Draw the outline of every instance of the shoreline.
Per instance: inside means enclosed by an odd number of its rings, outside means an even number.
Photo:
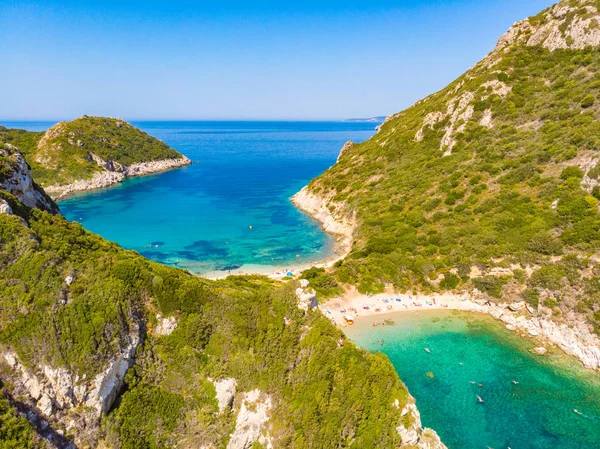
[[[262,265],[246,264],[237,269],[224,271],[220,270],[215,270],[196,275],[209,280],[220,280],[225,279],[230,276],[263,275],[271,279],[282,280],[286,277],[288,272],[291,272],[293,277],[299,276],[302,272],[311,268],[330,268],[338,261],[344,258],[347,254],[339,254],[340,246],[337,237],[333,244],[333,249],[331,254],[323,259],[319,259],[313,262],[304,262],[294,261],[288,264],[274,265]]]
[[[311,262],[302,262],[298,261],[279,265],[254,265],[250,264],[242,265],[239,269],[224,271],[214,270],[198,276],[211,280],[218,280],[237,275],[263,275],[272,279],[281,280],[286,277],[289,271],[294,277],[311,268],[330,268],[337,262],[344,259],[350,252],[352,244],[352,240],[356,226],[356,218],[341,219],[333,215],[326,205],[328,200],[308,192],[307,185],[289,199],[293,205],[301,211],[307,214],[320,223],[323,231],[333,237],[334,241],[330,253],[327,257]]]
[[[84,180],[80,179],[70,184],[62,185],[51,185],[43,188],[54,201],[64,200],[72,195],[78,193],[106,188],[116,185],[122,182],[127,178],[150,175],[186,166],[191,165],[192,161],[183,154],[181,158],[167,159],[138,163],[127,166],[121,171],[115,171],[104,169],[100,172],[95,173],[91,179]]]
[[[565,353],[578,359],[584,367],[596,371],[600,371],[600,338],[591,332],[583,325],[573,327],[565,323],[558,323],[552,320],[542,308],[535,309],[523,303],[492,303],[486,299],[476,298],[467,293],[457,294],[446,293],[431,295],[398,294],[391,292],[370,296],[351,292],[344,297],[333,299],[318,305],[319,309],[338,327],[342,329],[348,326],[343,317],[349,315],[354,319],[362,321],[375,318],[417,311],[454,310],[487,314],[502,322],[508,330],[516,332],[522,337],[530,339],[541,347],[555,345]],[[385,325],[384,320],[374,319],[372,326]]]

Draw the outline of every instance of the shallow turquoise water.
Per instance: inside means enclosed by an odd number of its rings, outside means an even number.
[[[330,256],[334,242],[331,237],[321,231],[319,223],[296,209],[289,200],[292,195],[335,162],[340,149],[347,140],[360,141],[368,139],[374,132],[374,123],[317,122],[141,122],[133,124],[170,145],[194,161],[194,165],[147,177],[130,179],[115,187],[76,196],[58,204],[67,219],[81,222],[85,228],[156,261],[185,268],[197,273],[243,269],[254,265],[287,268],[292,264],[312,262]],[[32,123],[7,123],[6,126],[42,130],[52,124]]]
[[[370,319],[346,330],[347,335],[360,346],[386,354],[416,400],[425,426],[434,428],[450,449],[510,448],[515,449],[569,449],[600,448],[600,375],[585,369],[574,359],[556,351],[549,356],[539,357],[528,352],[534,344],[508,331],[490,317],[466,313],[430,311],[391,317],[395,322],[394,326],[370,328]],[[483,398],[484,404],[478,402],[477,395]],[[424,347],[430,348],[431,354],[425,352]],[[584,415],[573,413],[575,408]]]

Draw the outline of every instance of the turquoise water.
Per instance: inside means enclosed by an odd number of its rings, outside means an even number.
[[[185,268],[197,273],[250,269],[254,266],[288,268],[292,264],[314,262],[332,254],[333,239],[321,231],[319,223],[296,209],[288,199],[312,179],[334,163],[341,147],[347,140],[360,141],[368,139],[374,132],[374,123],[309,122],[133,122],[137,127],[162,140],[194,161],[192,166],[141,178],[130,179],[117,186],[94,192],[81,194],[59,203],[62,213],[69,219],[81,222],[85,228],[153,260]],[[51,125],[47,123],[10,123],[5,126],[42,130]]]
[[[346,331],[347,335],[360,346],[373,351],[381,351],[389,357],[399,375],[417,401],[424,425],[435,429],[449,449],[484,449],[490,447],[496,449],[569,449],[600,448],[600,375],[585,369],[574,359],[556,351],[549,356],[542,357],[531,354],[532,342],[506,330],[500,323],[486,316],[445,311],[429,311],[416,314],[393,315],[394,326],[371,328],[368,318]],[[482,397],[484,403],[478,403],[477,395]],[[582,415],[574,413],[574,409],[580,411]]]

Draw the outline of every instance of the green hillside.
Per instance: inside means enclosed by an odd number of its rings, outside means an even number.
[[[130,340],[130,335],[140,328],[143,342],[137,349],[135,366],[127,373],[127,390],[99,429],[83,406],[54,414],[54,423],[60,427],[71,421],[77,423],[66,435],[78,437],[79,447],[95,447],[101,439],[109,447],[125,449],[183,446],[196,448],[208,443],[223,448],[235,426],[235,415],[229,412],[219,414],[210,378],[235,377],[238,391],[260,390],[271,397],[270,432],[278,448],[336,447],[379,448],[396,446],[401,440],[395,428],[402,422],[395,400],[403,407],[409,395],[386,357],[359,350],[319,312],[305,313],[297,308],[293,284],[282,286],[260,277],[236,278],[218,282],[208,282],[181,270],[156,264],[84,230],[79,224],[66,222],[61,216],[23,207],[10,194],[0,192],[16,215],[0,214],[0,350],[12,349],[24,365],[34,370],[41,366],[64,367],[81,379],[94,379]],[[177,329],[169,336],[156,335],[157,314],[176,317]],[[16,372],[0,372],[10,388]],[[64,281],[69,275],[75,279],[70,285]]]
[[[103,170],[92,158],[92,154],[104,160],[126,166],[137,163],[179,158],[183,156],[164,143],[122,120],[111,118],[84,116],[69,122],[60,122],[45,132],[31,132],[0,127],[0,142],[8,142],[19,148],[24,154],[33,171],[36,181],[43,186],[68,184],[80,179],[90,179],[94,174]],[[114,168],[119,171],[119,165]]]
[[[600,326],[599,266],[592,257],[600,248],[600,218],[598,211],[600,163],[600,51],[587,43],[600,43],[600,18],[598,1],[566,1],[514,27],[491,54],[449,86],[388,119],[374,137],[345,151],[337,164],[311,183],[309,189],[343,214],[356,213],[359,221],[351,254],[336,266],[334,275],[340,282],[358,285],[362,292],[382,291],[387,283],[401,290],[448,290],[474,287],[493,296],[516,300],[523,297],[536,306],[542,294],[548,306],[563,306],[585,312],[595,325]]]

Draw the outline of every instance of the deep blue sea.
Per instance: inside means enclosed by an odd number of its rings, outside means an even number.
[[[172,122],[131,122],[136,126],[189,157],[195,163],[190,166],[150,176],[129,179],[117,186],[102,190],[80,194],[59,203],[62,213],[70,220],[81,222],[85,228],[155,261],[187,269],[195,273],[268,271],[278,267],[282,270],[323,259],[333,254],[333,238],[321,231],[319,223],[295,208],[290,201],[291,196],[334,163],[341,148],[348,139],[359,143],[374,134],[376,124],[339,122]],[[55,124],[46,122],[1,123],[5,126],[33,130],[44,130]]]

